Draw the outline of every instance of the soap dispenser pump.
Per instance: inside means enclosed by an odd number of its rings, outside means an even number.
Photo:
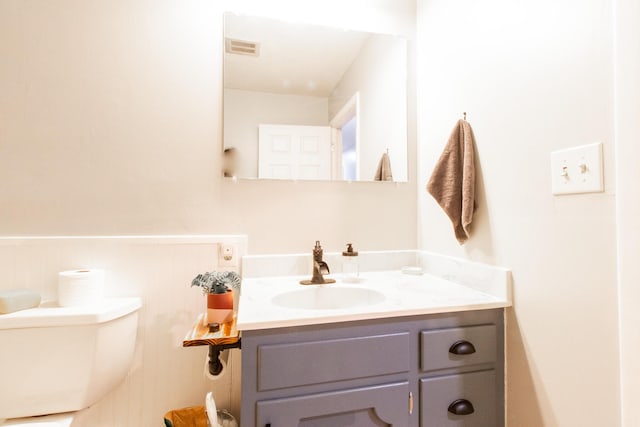
[[[354,282],[358,281],[359,275],[358,252],[354,250],[352,243],[347,243],[347,248],[342,254],[343,280],[347,282]]]

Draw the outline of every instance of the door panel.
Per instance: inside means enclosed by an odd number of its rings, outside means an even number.
[[[409,332],[390,334],[376,335],[354,338],[316,341],[285,344],[263,345],[258,348],[258,390],[263,391],[336,381],[340,381],[406,372],[410,370],[409,346]],[[286,369],[278,368],[286,365]]]
[[[337,391],[290,398],[263,401],[257,402],[256,427],[404,427],[408,425],[408,411],[409,389],[408,382],[402,382],[375,386]]]
[[[259,138],[258,177],[272,179],[291,179],[320,180],[331,179],[331,127],[325,126],[263,125],[259,125]]]

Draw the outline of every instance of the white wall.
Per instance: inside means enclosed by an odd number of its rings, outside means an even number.
[[[353,241],[360,250],[416,248],[415,166],[408,171],[412,183],[315,183],[234,181],[221,178],[222,126],[222,12],[220,3],[203,0],[21,1],[0,1],[0,235],[158,235],[218,233],[248,233],[250,253],[308,252],[319,238],[327,251],[342,250],[344,243]],[[150,426],[159,424],[166,409],[201,404],[207,384],[200,383],[205,349],[177,348],[186,326],[201,307],[199,294],[184,284],[195,272],[213,268],[215,256],[209,246],[159,245],[105,246],[71,242],[63,248],[49,246],[0,257],[0,263],[19,261],[19,266],[7,265],[0,271],[0,282],[11,286],[51,284],[51,272],[83,263],[109,262],[109,269],[118,272],[128,286],[124,291],[143,295],[145,305],[135,372],[117,392],[91,411],[88,427]],[[292,2],[285,11],[306,17],[323,11],[374,31],[413,29],[414,1],[381,0],[371,1],[351,0],[336,2]],[[237,1],[233,5],[273,12],[282,2]],[[231,384],[238,385],[237,375],[228,387],[219,386],[221,406],[231,405]],[[410,98],[409,125],[415,125],[415,98]],[[410,154],[415,156],[415,132],[409,132]]]
[[[360,53],[343,76],[329,98],[329,116],[334,117],[346,103],[357,93],[359,94],[358,128],[360,145],[358,151],[359,165],[359,179],[372,180],[375,175],[381,156],[388,149],[394,181],[402,182],[408,180],[407,167],[407,74],[407,43],[405,39],[392,37],[388,35],[372,34],[364,45]]]
[[[220,177],[222,122],[221,12],[217,3],[202,0],[0,1],[0,135],[0,235],[77,234],[154,234],[240,232],[249,234],[250,253],[306,252],[319,237],[327,250],[338,250],[345,241],[355,241],[361,250],[415,248],[416,211],[420,212],[420,248],[504,265],[514,269],[516,308],[509,314],[509,422],[516,427],[614,427],[619,425],[615,269],[612,94],[611,4],[609,0],[520,2],[420,0],[419,129],[420,150],[416,154],[415,97],[409,99],[409,159],[418,157],[420,174],[410,165],[409,184],[229,182]],[[454,242],[448,222],[422,188],[452,126],[465,110],[477,137],[481,173],[480,204],[472,240],[462,249]],[[415,10],[413,0],[336,0],[315,2],[236,0],[227,4],[240,11],[276,17],[291,13],[308,22],[327,23],[364,30],[411,35]],[[637,259],[637,178],[620,187],[620,269],[623,390],[627,427],[635,422],[631,404],[638,388],[635,355]],[[135,392],[107,400],[98,425],[153,425],[167,407],[199,403],[202,392],[184,384],[161,388],[165,353],[150,351],[142,362],[148,382],[131,378]],[[548,151],[600,140],[605,143],[606,194],[553,198],[549,193]],[[638,134],[629,120],[638,98],[633,75],[638,68],[634,6],[618,0],[618,174],[628,177]],[[152,297],[171,299],[173,294],[154,291],[174,289],[176,298],[195,296],[172,286],[207,266],[212,256],[206,248],[158,249],[150,245],[133,249],[132,261],[147,260],[121,271],[135,271],[136,284],[151,280]],[[157,348],[199,361],[184,361],[194,377],[200,374],[200,357],[173,347],[183,328],[155,337]],[[176,309],[145,298],[148,323],[170,320]],[[132,396],[156,387],[169,396],[156,401],[149,393],[141,401]],[[160,280],[154,271],[159,266],[174,269],[175,279]],[[24,255],[23,264],[56,256],[55,252]],[[194,299],[178,311],[185,320],[200,304]],[[590,343],[587,353],[571,352],[572,345]],[[73,244],[68,254],[84,254],[86,246]]]
[[[508,312],[508,422],[511,427],[619,427],[619,360],[618,362],[613,122],[612,2],[608,0],[574,0],[522,2],[503,0],[418,0],[418,150],[419,247],[426,250],[507,266],[514,272],[514,309]],[[463,247],[458,246],[446,217],[423,188],[452,128],[465,110],[477,141],[479,173],[479,204],[470,241]],[[549,153],[553,150],[595,142],[604,142],[606,192],[601,194],[555,197],[550,194]]]
[[[224,7],[229,11],[257,16],[307,23],[361,31],[394,34],[406,37],[412,37],[415,29],[415,8],[416,4],[414,0],[333,0],[311,1],[287,0],[271,0],[267,2],[260,0],[223,0]]]
[[[224,140],[225,148],[233,147],[237,148],[238,163],[237,176],[245,178],[249,177],[256,178],[258,174],[258,125],[263,124],[304,125],[311,126],[328,126],[328,98],[308,96],[279,94],[232,89],[224,89]]]
[[[126,380],[102,400],[84,412],[76,425],[80,427],[133,427],[161,425],[163,416],[169,410],[203,403],[206,392],[212,390],[218,406],[238,414],[240,405],[240,358],[237,350],[231,353],[227,371],[215,383],[204,378],[204,366],[207,353],[207,347],[182,348],[182,341],[198,315],[206,306],[206,300],[198,289],[190,287],[191,280],[199,273],[217,269],[218,242],[236,242],[242,253],[246,245],[245,239],[239,236],[204,236],[200,237],[96,238],[10,239],[0,238],[0,289],[23,287],[39,291],[45,300],[55,300],[57,296],[57,272],[80,268],[101,268],[105,270],[105,296],[140,296],[144,302],[139,314],[139,324],[133,365]]]
[[[299,252],[310,250],[318,238],[328,250],[340,250],[348,240],[362,249],[414,248],[416,219],[415,180],[408,184],[353,183],[235,182],[221,178],[222,124],[222,3],[202,0],[139,0],[89,1],[57,0],[44,4],[38,0],[0,1],[0,94],[0,235],[57,235],[176,234],[240,232],[250,235],[249,250],[255,253]],[[268,2],[239,0],[230,3],[247,11],[298,14],[302,19],[340,14],[340,20],[354,23],[366,30],[405,31],[413,29],[414,0],[365,2],[358,0],[313,3],[280,1]],[[415,133],[409,133],[411,153],[415,155]],[[410,125],[415,118],[415,110],[410,110]]]
[[[640,350],[640,286],[640,265],[639,260],[640,244],[640,171],[637,166],[640,155],[640,122],[638,118],[640,106],[640,31],[637,20],[640,15],[640,3],[617,0],[615,4],[615,52],[616,142],[617,202],[618,274],[620,298],[620,335],[622,399],[622,426],[627,427],[634,427],[640,424],[640,416],[637,412],[637,398],[640,394],[640,365],[637,354]]]

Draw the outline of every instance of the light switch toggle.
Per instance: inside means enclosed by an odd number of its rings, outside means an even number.
[[[577,166],[579,167],[581,174],[585,174],[588,170],[588,168],[586,164],[585,163],[581,163],[581,164]]]

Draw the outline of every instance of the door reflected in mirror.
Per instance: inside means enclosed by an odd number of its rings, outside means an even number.
[[[242,178],[314,180],[343,180],[364,181],[384,180],[407,182],[407,40],[400,37],[227,13],[225,17],[224,94],[224,175]]]

